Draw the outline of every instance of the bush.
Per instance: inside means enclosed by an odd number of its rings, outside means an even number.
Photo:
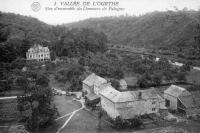
[[[133,117],[135,118],[124,120],[126,119],[123,119],[119,116],[115,118],[117,119],[114,120],[114,125],[115,123],[116,128],[120,129],[127,128],[135,128],[140,127],[143,123],[141,119],[141,117],[137,116]]]

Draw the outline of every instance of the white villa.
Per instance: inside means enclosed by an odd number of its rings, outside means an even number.
[[[110,85],[108,84],[101,92],[100,90],[101,104],[102,108],[106,111],[109,116],[114,119],[119,116],[123,119],[130,119],[136,116],[137,115],[149,114],[154,113],[159,113],[159,109],[163,107],[163,105],[160,105],[165,103],[159,101],[161,97],[159,96],[154,88],[151,88],[146,90],[130,91],[120,92],[115,89]]]
[[[26,54],[26,59],[30,61],[35,61],[33,60],[40,62],[41,62],[45,61],[50,60],[50,52],[48,47],[44,47],[38,44],[35,44],[34,46],[30,48]]]

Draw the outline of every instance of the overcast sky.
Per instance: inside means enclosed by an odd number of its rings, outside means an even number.
[[[129,15],[140,15],[157,10],[157,11],[174,10],[174,7],[177,7],[179,9],[184,9],[182,8],[186,7],[189,9],[197,10],[200,9],[200,0],[0,0],[0,11],[6,12],[10,12],[19,14],[24,15],[35,17],[42,21],[43,21],[49,24],[57,24],[68,23],[81,20],[88,18],[94,17],[111,16],[116,16],[128,14]],[[88,1],[92,2],[101,1],[112,1],[119,2],[119,8],[125,8],[125,10],[121,11],[76,11],[78,10],[71,11],[67,10],[63,11],[47,11],[46,12],[45,7],[61,7],[66,8],[69,6],[61,6],[60,3],[62,1],[68,2],[71,1],[81,1],[79,2]],[[38,12],[34,12],[31,8],[31,4],[34,2],[39,2],[41,6],[41,8]],[[58,5],[54,6],[54,4],[56,1]]]

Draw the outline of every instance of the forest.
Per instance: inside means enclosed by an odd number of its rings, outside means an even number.
[[[66,27],[75,27],[81,28],[85,27],[97,30],[102,31],[106,34],[108,38],[108,42],[113,45],[120,45],[136,47],[140,48],[151,49],[157,52],[161,50],[161,53],[170,53],[178,55],[185,58],[192,59],[199,59],[199,51],[197,51],[195,38],[198,34],[198,25],[200,21],[200,11],[194,11],[190,10],[186,9],[181,10],[160,12],[156,11],[139,16],[132,16],[126,15],[124,16],[114,17],[92,18],[73,23],[65,24]]]

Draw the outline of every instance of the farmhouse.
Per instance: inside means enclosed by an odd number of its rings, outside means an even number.
[[[37,44],[36,44],[27,51],[29,52],[26,52],[26,59],[30,61],[35,61],[33,60],[40,62],[41,62],[45,61],[50,60],[50,52],[48,47],[42,47],[41,45]]]
[[[132,91],[120,92],[114,89],[111,85],[107,84],[101,92],[100,90],[101,104],[102,108],[106,111],[109,116],[114,119],[115,118],[119,116],[123,119],[130,119],[137,115],[148,114],[154,113],[158,113],[159,111],[160,105],[161,107],[159,100],[160,98],[157,93],[155,89],[153,88],[145,90]]]
[[[167,106],[170,109],[175,110],[186,115],[187,116],[191,116],[200,115],[200,91],[194,91],[190,92],[188,91],[184,88],[178,86],[172,85],[166,90],[165,89],[164,95],[166,108]]]
[[[88,100],[92,101],[99,98],[99,91],[102,90],[104,85],[107,84],[107,80],[93,73],[91,74],[84,80],[83,79],[82,86],[84,94],[86,94],[87,99],[90,99]]]

